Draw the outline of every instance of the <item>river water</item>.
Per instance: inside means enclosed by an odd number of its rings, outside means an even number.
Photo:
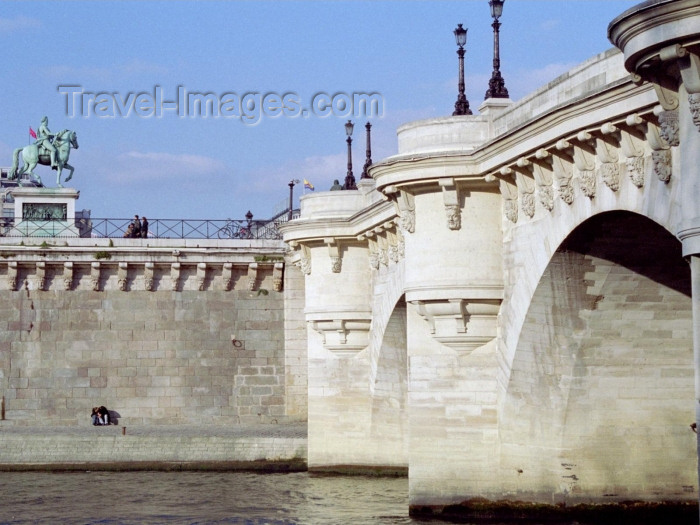
[[[255,525],[410,524],[427,523],[408,517],[408,480],[404,478],[387,478],[311,476],[307,473],[263,474],[243,472],[206,473],[200,472],[84,472],[76,473],[0,472],[0,523],[17,524],[37,523],[58,524],[237,524]]]
[[[404,478],[388,478],[345,476],[316,476],[306,473],[188,472],[0,472],[0,524],[102,524],[107,525],[166,524],[317,525],[390,525],[443,524],[448,522],[438,520],[427,521],[408,517],[408,480]],[[684,514],[682,518],[661,513],[646,523],[657,525],[697,523],[697,511]],[[605,523],[640,525],[637,517],[621,515]],[[599,525],[597,521],[568,521],[546,522],[550,525]]]

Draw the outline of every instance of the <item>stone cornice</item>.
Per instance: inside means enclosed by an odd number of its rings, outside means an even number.
[[[375,164],[370,171],[377,182],[377,189],[383,191],[389,187],[432,185],[437,191],[440,178],[453,178],[462,185],[466,185],[471,189],[478,189],[480,181],[490,172],[497,171],[504,165],[515,163],[520,157],[532,155],[541,148],[554,147],[556,141],[577,135],[580,131],[599,127],[604,122],[624,122],[628,115],[623,109],[619,115],[610,115],[610,107],[622,97],[627,101],[627,105],[650,114],[658,102],[651,86],[635,86],[629,78],[588,96],[584,105],[580,99],[575,99],[538,116],[506,134],[496,138],[470,153],[449,151],[439,154],[403,155],[393,156]],[[505,154],[510,158],[504,159]]]
[[[337,240],[356,241],[358,236],[367,231],[382,225],[396,216],[396,212],[393,203],[388,201],[378,201],[370,207],[355,211],[351,217],[340,218],[297,219],[279,226],[285,242],[325,243],[325,239],[332,238]]]
[[[200,260],[157,262],[142,259],[138,262],[119,260],[39,260],[26,258],[17,260],[0,261],[0,274],[4,273],[4,280],[0,285],[0,289],[16,290],[21,287],[40,290],[52,290],[61,289],[67,291],[82,289],[97,291],[115,290],[128,291],[170,291],[195,290],[203,291],[243,289],[251,292],[258,290],[264,275],[272,276],[272,289],[281,292],[283,285],[284,262],[277,261],[239,262],[204,262]]]
[[[700,4],[695,0],[652,0],[636,6],[626,11],[609,23],[608,30],[608,38],[614,45],[623,50],[625,57],[625,66],[628,71],[635,71],[642,63],[647,61],[665,47],[671,44],[679,44],[687,46],[700,44]]]
[[[62,246],[51,244],[45,246],[37,245],[0,245],[0,261],[5,260],[44,261],[48,262],[70,260],[82,263],[100,260],[104,263],[120,261],[139,263],[150,262],[169,263],[177,261],[188,264],[196,264],[196,262],[232,262],[238,264],[247,264],[265,256],[270,259],[283,256],[286,250],[285,246],[281,245],[273,249],[252,249],[192,248],[121,247],[89,246]],[[30,239],[34,242],[38,239]]]

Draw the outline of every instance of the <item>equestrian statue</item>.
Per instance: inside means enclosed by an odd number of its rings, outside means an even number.
[[[71,171],[64,182],[68,182],[72,177],[74,169],[68,162],[71,147],[78,150],[78,144],[76,132],[65,129],[55,134],[51,133],[48,127],[48,118],[44,116],[36,134],[36,140],[33,144],[15,149],[13,155],[13,164],[9,174],[8,180],[16,180],[21,184],[21,177],[25,172],[36,178],[41,185],[41,178],[33,172],[37,164],[46,165],[57,171],[57,186],[62,188],[61,179],[61,174],[64,168]],[[19,169],[19,162],[20,152],[23,160],[23,166]]]

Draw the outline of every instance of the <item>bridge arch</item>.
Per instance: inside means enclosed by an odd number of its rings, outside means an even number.
[[[520,333],[500,417],[500,433],[504,449],[502,469],[515,490],[528,492],[528,478],[540,480],[539,490],[568,495],[569,502],[593,493],[605,493],[611,502],[638,493],[641,486],[674,491],[679,494],[694,490],[694,436],[687,427],[693,420],[692,316],[689,266],[680,258],[681,243],[662,227],[644,216],[624,211],[613,211],[593,216],[579,225],[556,249],[536,287]]]

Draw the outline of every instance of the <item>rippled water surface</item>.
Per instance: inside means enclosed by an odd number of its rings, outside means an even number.
[[[408,481],[403,478],[320,477],[302,473],[283,474],[174,472],[116,472],[38,473],[0,472],[0,523],[132,524],[151,523],[176,524],[205,524],[210,523],[259,525],[326,524],[410,524],[423,522],[408,518]]]
[[[408,518],[408,480],[404,478],[384,478],[345,476],[314,476],[307,473],[265,474],[241,472],[84,472],[75,473],[21,472],[0,472],[0,524],[208,524],[285,525],[364,525],[429,524],[434,525],[448,523],[440,520],[428,521]],[[646,523],[657,525],[689,523],[697,524],[697,512],[685,515],[681,520],[662,513]],[[623,514],[608,522],[614,525],[640,524],[636,517]],[[599,525],[596,521],[590,522],[569,520],[547,525]]]

